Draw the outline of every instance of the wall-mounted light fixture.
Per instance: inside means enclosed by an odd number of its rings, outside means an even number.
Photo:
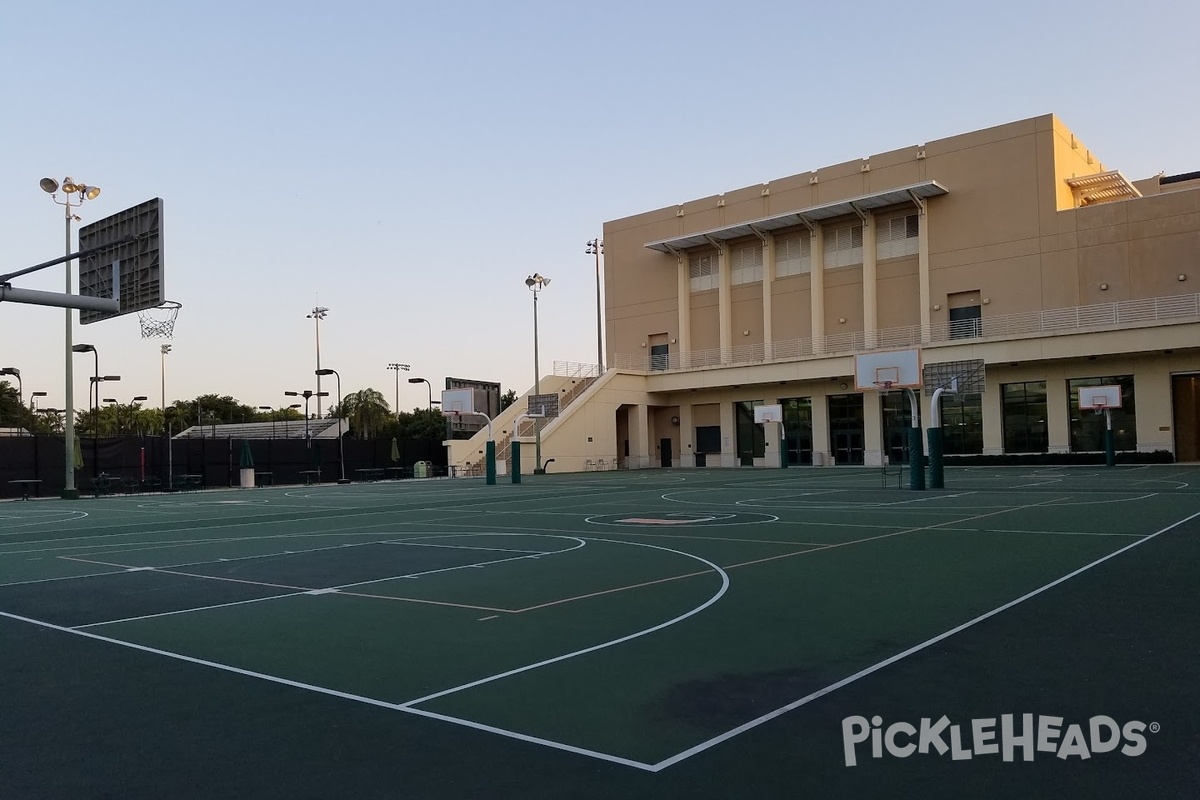
[[[1180,274],[1177,276],[1177,280],[1183,282],[1181,281],[1186,281],[1188,275],[1184,274]]]
[[[840,317],[839,320],[839,324],[843,324],[847,321],[845,317]]]
[[[1101,283],[1099,287],[1101,291],[1107,291],[1109,288],[1109,284],[1107,283]]]
[[[743,330],[743,336],[748,336],[750,335],[750,331],[748,330]]]
[[[981,302],[985,305],[990,304],[990,298],[984,298]]]
[[[670,339],[670,343],[673,344],[677,343],[677,339],[673,337],[673,338]]]

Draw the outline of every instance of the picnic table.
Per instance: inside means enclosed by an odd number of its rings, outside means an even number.
[[[27,501],[29,488],[31,485],[39,489],[39,495],[41,479],[17,479],[13,480],[10,480],[9,483],[19,485],[22,490],[22,499]]]
[[[368,482],[373,481],[377,481],[383,479],[385,473],[383,468],[362,468],[354,470],[359,480]]]

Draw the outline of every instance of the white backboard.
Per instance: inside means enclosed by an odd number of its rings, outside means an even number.
[[[1120,408],[1122,404],[1122,391],[1119,385],[1080,387],[1078,391],[1079,395],[1079,408],[1086,410],[1099,410],[1107,408]]]
[[[441,394],[441,411],[446,412],[472,413],[476,410],[474,406],[475,398],[475,389],[454,389],[452,390],[443,390]]]
[[[864,353],[855,356],[855,372],[856,389],[860,391],[878,391],[887,389],[916,388],[922,386],[922,370],[921,351],[917,349]]]
[[[773,405],[762,405],[754,407],[755,419],[755,423],[776,422],[783,422],[783,412],[782,405],[778,404]]]

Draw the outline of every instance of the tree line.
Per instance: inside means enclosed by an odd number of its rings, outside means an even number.
[[[190,400],[176,400],[164,409],[139,403],[103,403],[98,409],[86,408],[75,411],[75,431],[81,435],[157,435],[178,433],[192,426],[260,422],[302,422],[305,418],[302,404],[267,409],[245,404],[228,395],[205,394]],[[395,413],[380,390],[366,388],[346,395],[323,412],[326,418],[345,417],[350,436],[363,439],[390,438],[443,438],[447,427],[439,409],[415,408],[410,412]],[[0,428],[19,428],[46,435],[62,433],[64,424],[62,410],[44,409],[34,410],[32,402],[28,405],[22,404],[17,387],[6,381],[0,381]],[[516,401],[516,391],[510,390],[501,397],[501,409]]]

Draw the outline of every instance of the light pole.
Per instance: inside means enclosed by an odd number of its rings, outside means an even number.
[[[540,397],[540,375],[538,345],[538,322],[537,307],[538,295],[542,289],[549,285],[551,279],[541,276],[538,272],[526,278],[525,284],[531,291],[533,295],[534,349],[535,380],[534,395]],[[541,454],[541,445],[540,422],[535,420],[535,474],[540,472],[542,467]]]
[[[121,433],[124,427],[121,422],[120,416],[121,404],[117,398],[104,398],[102,402],[115,404],[115,408],[117,432]],[[133,416],[136,412],[134,405],[135,403],[142,402],[148,399],[147,396],[134,396],[129,404],[131,421]]]
[[[24,407],[23,398],[23,389],[20,370],[14,367],[5,367],[0,369],[0,375],[10,375],[16,378],[18,385],[19,404]]]
[[[595,255],[596,289],[597,329],[597,356],[598,376],[604,372],[604,361],[602,339],[601,281],[600,276],[600,257],[603,253],[603,242],[597,238],[587,242],[586,254],[591,254]]]
[[[160,347],[160,366],[161,388],[161,409],[163,421],[163,431],[165,432],[166,428],[165,399],[165,356],[171,352],[172,345],[163,343]]]
[[[309,399],[313,397],[329,396],[327,392],[314,392],[311,390],[304,390],[303,392],[285,391],[283,395],[294,397],[303,397],[305,401],[305,433],[306,447],[311,449],[311,442],[309,430]],[[299,403],[292,407],[299,407]]]
[[[74,466],[74,430],[72,342],[72,309],[66,308],[65,313],[65,396],[64,407],[65,481],[62,495],[63,499],[78,499],[79,494],[75,485]],[[60,184],[56,179],[46,177],[40,180],[39,185],[42,190],[52,195],[52,201],[65,207],[65,256],[71,256],[71,221],[81,219],[72,213],[72,208],[80,206],[87,200],[95,199],[101,192],[100,188],[74,182],[72,178],[67,177],[60,183],[66,201],[56,199]],[[72,270],[71,259],[65,262],[65,293],[72,294]],[[72,196],[77,196],[77,202],[72,202]]]
[[[285,422],[285,439],[289,437],[289,416],[285,416],[284,420]],[[287,410],[297,410],[302,407],[300,403],[290,404],[287,408]]]
[[[338,411],[338,421],[339,457],[341,477],[339,483],[345,484],[349,482],[345,474],[344,449],[344,435],[342,425],[345,413],[344,408],[344,399],[341,392],[340,385],[340,375],[335,369],[317,369],[315,374],[319,377],[323,375],[333,374],[337,380]]]
[[[412,368],[407,364],[393,362],[388,364],[388,369],[395,371],[395,411],[398,422],[400,413],[399,402],[399,371],[408,371]]]
[[[272,432],[272,441],[275,437],[275,426],[276,420],[273,407],[265,405],[261,405],[257,407],[260,410],[267,411],[271,412]]]
[[[320,359],[320,351],[319,324],[321,320],[325,318],[330,309],[316,305],[306,317],[314,320],[315,327],[316,347],[316,368],[319,372],[321,368]],[[322,413],[321,409],[320,392],[320,377],[318,374],[317,381],[317,416],[321,417]]]
[[[433,403],[432,396],[432,385],[426,378],[409,378],[408,381],[411,384],[425,383],[428,387],[429,396],[428,409],[431,412]]]

